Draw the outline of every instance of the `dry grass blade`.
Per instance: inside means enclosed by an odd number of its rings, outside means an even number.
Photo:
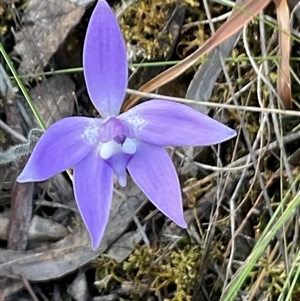
[[[270,0],[250,0],[243,6],[238,8],[233,12],[231,16],[216,32],[213,36],[209,39],[197,50],[189,56],[179,63],[164,72],[163,72],[142,86],[139,90],[145,92],[150,92],[162,86],[171,81],[180,75],[193,65],[198,59],[204,55],[241,29],[246,24],[270,2]],[[136,96],[131,96],[125,103],[122,111],[126,111],[131,107],[138,101],[140,97]]]
[[[285,109],[292,109],[291,83],[290,68],[289,62],[290,58],[290,50],[291,46],[290,37],[290,16],[288,4],[286,0],[274,0],[276,7],[277,13],[278,25],[280,29],[279,34],[279,53],[280,57],[279,62],[277,82],[277,87],[278,93],[283,102]]]

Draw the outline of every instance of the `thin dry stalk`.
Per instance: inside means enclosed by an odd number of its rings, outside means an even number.
[[[286,0],[273,0],[276,6],[278,23],[279,29],[279,53],[280,57],[279,62],[277,80],[277,87],[278,93],[286,109],[292,109],[291,82],[290,67],[289,60],[290,62],[290,57],[291,41],[290,37],[291,33],[290,26],[290,15],[289,8],[288,4]]]

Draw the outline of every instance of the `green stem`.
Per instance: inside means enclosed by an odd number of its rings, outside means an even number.
[[[1,42],[0,43],[0,51],[4,58],[17,83],[24,96],[34,115],[42,129],[46,130],[46,126],[43,120],[39,114],[27,91],[16,70],[13,65],[13,64],[3,46]]]

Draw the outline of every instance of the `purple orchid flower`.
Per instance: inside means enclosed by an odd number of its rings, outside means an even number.
[[[98,0],[87,30],[83,54],[83,67],[88,93],[94,105],[100,113],[102,118],[71,117],[60,120],[48,128],[38,142],[25,168],[18,178],[18,182],[43,181],[64,170],[74,167],[74,186],[75,196],[80,213],[92,239],[92,248],[97,248],[101,241],[108,220],[113,191],[113,177],[115,174],[121,186],[126,186],[126,170],[152,203],[169,218],[181,227],[187,226],[184,220],[180,187],[175,168],[164,146],[213,145],[229,139],[236,135],[235,131],[187,106],[169,101],[156,99],[142,103],[124,113],[119,114],[126,90],[128,71],[125,44],[117,20],[106,1]]]

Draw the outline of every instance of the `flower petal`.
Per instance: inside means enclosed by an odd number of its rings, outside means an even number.
[[[17,179],[18,182],[43,181],[62,171],[72,167],[80,161],[91,151],[94,146],[93,142],[96,142],[98,125],[102,122],[98,119],[94,119],[85,117],[68,117],[57,122],[47,129],[39,140],[32,153],[24,169]]]
[[[132,125],[136,137],[145,141],[158,145],[183,146],[188,146],[197,145],[201,146],[212,145],[223,142],[236,136],[236,132],[228,127],[217,121],[187,106],[177,103],[171,101],[154,99],[140,104],[117,117],[124,120]]]
[[[119,112],[124,98],[127,85],[128,70],[125,43],[119,26],[113,12],[105,0],[98,0],[97,4],[90,19],[86,35],[83,53],[83,66],[85,79],[89,95],[94,105],[104,118],[112,116],[116,116]]]
[[[149,144],[145,142],[141,142],[138,147],[137,151],[128,163],[127,168],[130,174],[136,183],[155,206],[168,217],[181,227],[187,227],[183,214],[181,191],[177,174],[173,164],[166,150],[162,147]]]
[[[106,160],[106,161],[110,166],[113,169],[114,173],[116,176],[119,183],[122,187],[125,187],[127,182],[127,174],[126,169],[128,162],[132,156],[132,155],[121,152],[114,154],[113,156]]]
[[[74,167],[74,184],[75,196],[80,213],[91,237],[93,249],[96,249],[99,245],[101,241],[108,221],[113,191],[113,171],[105,161],[99,157],[99,155],[95,150]]]

